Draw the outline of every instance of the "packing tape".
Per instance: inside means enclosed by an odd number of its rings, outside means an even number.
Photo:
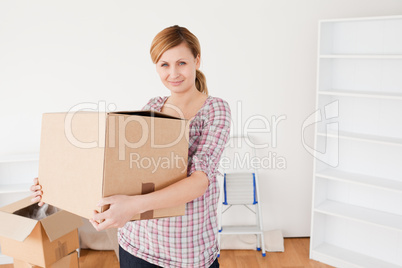
[[[141,194],[147,194],[155,191],[155,184],[153,183],[142,183],[142,189]],[[148,219],[152,219],[153,217],[154,211],[152,210],[150,210],[140,214],[140,218],[141,220]]]
[[[67,248],[67,244],[66,242],[62,243],[59,241],[58,240],[58,245],[55,250],[55,254],[57,259],[60,259],[66,256],[67,254],[68,256]]]

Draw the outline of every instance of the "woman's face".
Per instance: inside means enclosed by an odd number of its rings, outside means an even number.
[[[162,82],[167,88],[173,92],[178,93],[182,93],[187,92],[192,90],[196,90],[195,83],[196,74],[196,70],[200,67],[200,57],[198,56],[195,58],[185,43],[179,45],[168,50],[164,52],[159,60],[156,64],[156,68]]]

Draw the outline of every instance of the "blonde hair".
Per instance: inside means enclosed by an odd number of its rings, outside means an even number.
[[[151,58],[154,64],[158,62],[164,52],[171,48],[182,44],[184,41],[192,53],[195,58],[199,55],[201,56],[201,51],[200,44],[198,38],[187,29],[185,27],[181,27],[176,25],[166,28],[157,34],[153,40],[151,45],[150,52]],[[195,85],[198,91],[208,95],[208,92],[205,75],[199,70],[196,70],[196,76]]]

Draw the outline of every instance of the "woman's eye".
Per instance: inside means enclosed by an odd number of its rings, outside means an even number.
[[[179,65],[185,65],[187,63],[183,62],[180,62]]]
[[[169,66],[165,63],[160,66],[163,67]]]

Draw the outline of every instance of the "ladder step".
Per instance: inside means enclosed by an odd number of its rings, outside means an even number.
[[[257,226],[222,226],[222,231],[219,233],[224,234],[260,234],[264,232]]]

